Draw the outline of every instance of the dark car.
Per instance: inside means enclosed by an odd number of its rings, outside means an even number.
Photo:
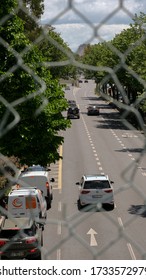
[[[68,108],[67,114],[67,118],[70,119],[75,118],[79,119],[80,118],[80,114],[79,109],[77,106],[72,106]]]
[[[12,220],[8,218],[9,219],[5,218],[2,223],[1,225],[0,236],[0,259],[33,259],[31,260],[41,259],[41,247],[43,244],[43,229],[44,229],[43,225],[36,223],[33,219],[27,218],[16,218]]]
[[[96,105],[91,105],[87,107],[87,115],[99,115],[99,107]]]
[[[76,106],[76,101],[74,100],[68,100],[69,107],[74,106]]]

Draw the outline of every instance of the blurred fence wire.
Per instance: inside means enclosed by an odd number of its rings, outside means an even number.
[[[133,49],[136,45],[140,45],[145,39],[145,35],[136,41],[135,45],[130,45],[124,54],[117,49],[113,45],[108,43],[109,48],[120,58],[120,61],[113,70],[108,66],[99,66],[86,65],[78,61],[73,53],[68,50],[63,48],[57,41],[48,36],[46,26],[43,26],[42,32],[37,39],[35,39],[34,44],[41,42],[44,38],[47,40],[66,55],[67,59],[68,60],[60,62],[52,61],[47,61],[42,65],[45,67],[54,67],[58,66],[60,67],[71,64],[78,68],[85,70],[90,70],[98,72],[104,71],[108,72],[101,82],[101,85],[109,81],[109,75],[113,80],[116,86],[123,96],[126,94],[118,79],[116,73],[121,67],[137,80],[146,89],[146,81],[141,78],[137,73],[133,71],[126,65],[125,58]],[[0,84],[20,67],[27,73],[40,85],[39,90],[21,98],[11,103],[5,98],[5,95],[0,95],[0,101],[7,109],[7,111],[3,117],[0,124],[0,134],[1,138],[16,126],[21,121],[20,116],[16,109],[16,105],[21,104],[26,101],[26,99],[30,100],[44,91],[46,88],[45,82],[37,75],[33,72],[32,68],[25,64],[23,58],[31,48],[31,45],[26,47],[20,52],[8,44],[8,43],[4,38],[0,38],[0,45],[11,53],[16,59],[17,63],[11,66],[8,71],[0,76]],[[130,235],[128,235],[128,230],[121,229],[121,225],[119,225],[117,238],[97,252],[97,251],[90,247],[81,236],[77,235],[75,229],[78,224],[87,216],[81,217],[75,214],[68,218],[64,208],[64,213],[61,219],[54,219],[46,221],[48,225],[61,225],[67,228],[69,232],[68,236],[66,238],[62,239],[54,246],[47,250],[45,248],[43,252],[46,259],[56,250],[59,248],[72,237],[79,242],[86,248],[90,251],[93,259],[100,258],[103,252],[107,250],[122,237],[128,244],[132,244],[137,250],[141,256],[142,260],[146,258],[146,253],[143,248],[136,244]],[[121,11],[130,18],[133,19],[134,15],[126,8],[126,1],[122,0],[117,1],[114,9],[109,13],[105,17],[100,23],[95,26],[81,10],[79,5],[75,5],[75,1],[71,0],[66,1],[66,7],[49,21],[49,18],[47,25],[55,25],[59,18],[64,17],[70,10],[81,19],[80,20],[91,28],[91,35],[89,39],[83,43],[88,44],[92,43],[96,38],[100,42],[105,42],[101,35],[100,28]],[[126,116],[132,111],[135,115],[140,127],[143,132],[141,152],[136,162],[132,162],[129,168],[132,172],[128,175],[128,169],[123,170],[121,174],[125,180],[126,188],[133,188],[142,198],[146,199],[140,189],[134,183],[134,176],[138,169],[138,165],[145,152],[145,124],[141,116],[135,107],[130,107],[130,105],[121,103],[121,109],[126,109],[123,115],[123,121],[130,130],[134,127],[126,120]],[[15,171],[15,176],[10,176],[1,163],[1,172],[3,175],[3,183],[5,186],[5,176],[11,183],[15,183],[15,179],[17,178],[19,171],[19,165],[16,165],[11,162],[1,153],[0,160],[3,162]],[[18,0],[18,7],[12,12],[18,14],[18,11],[23,11],[26,15],[28,12],[22,0]],[[2,26],[11,18],[12,13],[0,18],[0,26]],[[99,88],[101,95],[110,101],[112,98],[103,92],[102,85]],[[146,207],[144,204],[143,207],[138,210],[139,215],[145,215],[146,211]],[[6,126],[6,122],[9,112],[13,115],[12,121]],[[134,218],[132,217],[131,221],[129,221],[123,226],[127,229]],[[37,18],[31,14],[28,15],[34,21],[38,22]],[[115,223],[109,214],[108,218],[114,226]],[[5,190],[6,189],[1,189],[1,198]],[[117,104],[117,100],[112,99],[112,102]],[[124,191],[122,187],[118,191],[120,192]],[[4,212],[1,204],[1,213]],[[92,212],[87,215],[92,217]],[[134,207],[131,211],[137,211]],[[90,1],[84,1],[85,4]],[[1,0],[6,2],[8,0]]]

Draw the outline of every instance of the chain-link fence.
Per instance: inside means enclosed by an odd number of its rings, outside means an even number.
[[[117,194],[122,192],[122,197],[125,190],[130,189],[140,196],[143,201],[146,199],[145,193],[139,188],[135,182],[135,175],[140,169],[142,176],[145,176],[145,170],[141,166],[141,161],[143,160],[145,152],[145,123],[141,115],[137,109],[141,99],[135,101],[133,106],[115,99],[109,94],[104,90],[103,85],[107,84],[111,77],[118,91],[124,99],[125,94],[125,90],[121,84],[117,76],[117,72],[121,68],[129,73],[129,76],[133,77],[138,83],[142,85],[145,90],[146,84],[145,80],[141,78],[137,72],[128,67],[126,60],[127,55],[131,53],[135,46],[140,45],[145,39],[145,33],[137,40],[135,44],[130,44],[123,54],[110,43],[108,43],[108,47],[120,58],[118,63],[112,70],[109,65],[94,66],[81,63],[77,60],[76,55],[71,52],[67,49],[62,47],[59,43],[52,38],[48,36],[48,26],[54,25],[58,19],[64,16],[70,11],[79,18],[84,23],[89,26],[91,30],[91,34],[90,38],[82,43],[87,44],[91,43],[96,39],[104,43],[100,30],[106,23],[121,11],[132,20],[134,16],[126,6],[126,1],[119,0],[110,12],[102,20],[96,27],[80,9],[80,5],[75,5],[74,1],[68,0],[64,9],[52,19],[47,22],[47,28],[43,25],[41,33],[34,41],[33,44],[36,45],[45,39],[47,40],[64,54],[68,58],[63,61],[47,61],[42,63],[45,68],[62,67],[68,65],[72,65],[76,68],[83,70],[90,70],[97,73],[107,72],[103,79],[98,83],[97,90],[103,98],[109,101],[121,110],[123,110],[122,120],[127,129],[128,133],[136,128],[127,120],[127,116],[132,112],[136,119],[139,126],[138,136],[141,140],[141,148],[137,152],[138,156],[129,166],[122,170],[121,175],[126,184],[118,190]],[[133,205],[129,211],[133,216],[123,224],[120,217],[117,224],[110,213],[102,212],[102,215],[106,217],[113,225],[113,227],[117,227],[117,235],[115,239],[106,244],[101,248],[97,250],[88,244],[83,237],[76,233],[76,227],[87,219],[91,219],[93,214],[91,210],[86,216],[80,216],[76,213],[68,217],[65,206],[61,209],[63,213],[60,219],[47,219],[46,224],[50,227],[56,225],[59,231],[61,226],[67,228],[69,234],[65,237],[58,240],[54,246],[48,246],[48,248],[42,248],[43,256],[44,259],[51,259],[51,255],[57,251],[57,259],[61,258],[60,253],[60,248],[72,238],[88,251],[93,259],[100,258],[104,252],[108,251],[111,246],[115,245],[121,240],[125,240],[130,254],[130,258],[136,259],[132,247],[137,251],[140,259],[145,259],[146,253],[146,246],[142,247],[134,238],[129,232],[135,216],[145,217],[146,210],[144,202],[142,205]],[[16,60],[15,65],[13,60],[7,72],[1,73],[0,84],[9,78],[10,79],[13,73],[17,72],[19,67],[30,76],[39,84],[39,88],[34,91],[30,91],[29,95],[18,98],[11,102],[6,99],[3,91],[0,97],[1,104],[7,109],[1,120],[0,129],[1,139],[11,131],[22,121],[16,106],[32,99],[41,93],[46,90],[46,85],[42,78],[33,71],[31,66],[25,64],[23,59],[31,49],[31,45],[26,46],[19,53],[19,47],[16,49],[7,42],[7,36],[0,37],[0,49],[8,51]],[[1,181],[2,186],[6,186],[6,178],[13,185],[15,183],[20,171],[21,166],[15,157],[10,159],[5,157],[5,154],[1,153]],[[20,0],[11,13],[1,17],[0,22],[0,29],[4,26],[6,22],[10,20],[13,13],[18,15],[22,12],[27,16],[28,10],[24,5],[23,1]],[[7,209],[4,208],[5,201],[3,201],[3,196],[7,189],[11,186],[8,184],[7,188],[1,188],[1,216],[7,216]],[[56,174],[56,190],[60,191],[57,184],[60,184],[61,177],[58,180],[58,170],[60,166],[57,160],[52,168]],[[5,241],[3,243],[0,238],[0,252],[7,250],[8,246]],[[30,13],[29,16],[33,22],[38,22],[37,18]],[[37,114],[43,109],[43,105],[37,108]],[[9,218],[13,221],[15,220],[9,212]],[[44,98],[42,103],[46,104],[46,99]],[[10,95],[13,88],[8,90]],[[45,236],[46,232],[45,227],[43,233]],[[20,233],[25,237],[24,231]],[[9,1],[3,0],[8,5]],[[18,226],[23,227],[18,221]],[[9,120],[9,115],[13,116]],[[129,152],[124,146],[125,151]],[[0,56],[2,60],[2,52]],[[143,95],[142,100],[145,100]],[[4,234],[3,238],[7,237]],[[145,219],[142,220],[144,224]],[[89,1],[84,1],[85,3]]]

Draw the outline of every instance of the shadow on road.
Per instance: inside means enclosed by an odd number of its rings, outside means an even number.
[[[113,208],[113,206],[107,205],[102,205],[104,206],[98,205],[87,205],[83,207],[84,206],[80,207],[82,206],[78,203],[80,202],[77,202],[77,206],[79,211],[82,212],[102,212],[115,210]]]
[[[129,213],[132,214],[138,215],[144,218],[146,217],[146,205],[131,205],[131,206],[128,210]]]
[[[145,150],[142,148],[136,148],[130,149],[132,148],[128,148],[124,149],[114,150],[117,152],[125,152],[136,153],[140,153],[140,154]]]

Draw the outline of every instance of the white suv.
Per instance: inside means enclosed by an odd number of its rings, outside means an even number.
[[[113,188],[111,184],[115,182],[111,181],[109,181],[109,179],[107,175],[83,175],[80,181],[81,182],[77,182],[76,185],[79,185],[79,192],[78,207],[80,210],[83,206],[90,205],[97,205],[98,208],[100,208],[104,205],[109,205],[110,207],[110,209],[114,209],[114,199]]]

